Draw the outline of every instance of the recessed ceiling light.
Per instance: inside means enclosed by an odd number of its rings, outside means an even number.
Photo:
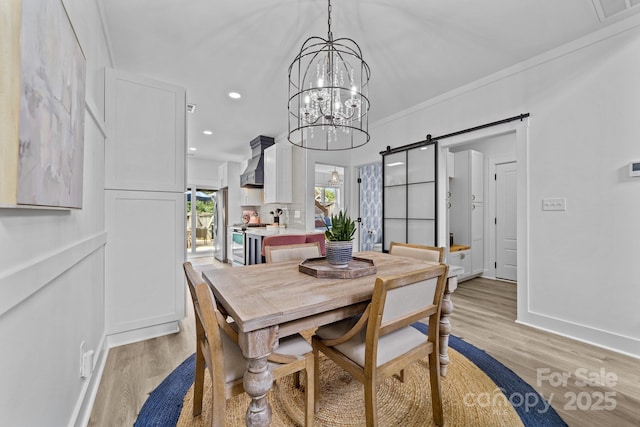
[[[241,95],[239,93],[235,92],[231,92],[227,95],[231,98],[234,99],[240,99],[241,97]]]
[[[214,133],[210,130],[205,130],[204,129],[203,134],[207,135],[211,135]]]
[[[193,147],[189,147],[189,150],[192,151],[197,151],[197,148]]]

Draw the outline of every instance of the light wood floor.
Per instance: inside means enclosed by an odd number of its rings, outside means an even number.
[[[514,284],[484,279],[473,279],[460,284],[452,297],[455,307],[451,320],[454,334],[490,354],[515,372],[546,398],[569,425],[578,427],[591,426],[640,426],[640,360],[514,323],[516,315],[516,288]],[[116,348],[110,350],[89,426],[128,426],[132,425],[148,394],[176,367],[194,351],[193,310],[188,308],[187,317],[181,324],[181,333]],[[614,387],[576,385],[576,371],[600,376],[602,369],[606,374],[618,376]],[[546,370],[553,377],[566,373],[571,374],[566,386],[553,386],[547,381],[538,381],[538,370]],[[191,260],[196,267],[211,268],[212,257]],[[614,393],[605,400],[598,402],[605,392]],[[614,406],[613,410],[595,409]]]

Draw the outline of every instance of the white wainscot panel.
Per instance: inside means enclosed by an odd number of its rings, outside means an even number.
[[[184,282],[181,265],[184,260],[185,221],[184,217],[184,193],[116,191],[106,190],[107,221],[106,270],[106,318],[108,335],[180,320],[184,315]]]

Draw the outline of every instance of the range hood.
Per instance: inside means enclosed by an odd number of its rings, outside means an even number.
[[[249,161],[246,169],[241,175],[240,181],[241,187],[250,188],[262,188],[264,185],[264,158],[263,154],[264,150],[275,143],[274,138],[261,135],[252,140],[250,143],[252,151],[252,157]]]

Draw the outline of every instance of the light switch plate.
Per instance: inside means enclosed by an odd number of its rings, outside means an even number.
[[[542,204],[542,211],[566,211],[566,198],[544,198]]]

